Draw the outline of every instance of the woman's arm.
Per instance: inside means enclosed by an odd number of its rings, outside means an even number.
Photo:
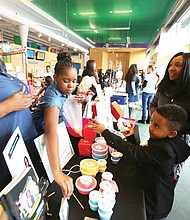
[[[158,93],[157,91],[153,98],[149,106],[149,108],[151,115],[152,115],[154,111],[155,111],[158,106]]]
[[[136,89],[135,82],[133,80],[131,83],[132,90],[134,97],[136,94]]]
[[[44,115],[44,129],[46,141],[47,151],[48,156],[53,175],[55,180],[61,188],[64,197],[69,198],[72,194],[74,189],[73,186],[73,182],[72,178],[66,175],[62,172],[59,155],[59,142],[58,138],[57,131],[59,116],[59,109],[55,107],[46,107]]]

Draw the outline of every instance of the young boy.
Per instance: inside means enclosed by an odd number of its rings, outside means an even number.
[[[127,135],[127,133],[123,134],[128,137],[126,141],[112,133],[103,125],[92,119],[94,131],[102,135],[110,146],[113,147],[127,156],[135,159],[139,163],[137,163],[139,179],[144,191],[147,216],[147,220],[165,219],[171,210],[174,197],[174,187],[175,189],[173,169],[174,164],[180,163],[186,160],[190,154],[190,148],[178,135],[178,134],[187,120],[187,113],[179,106],[172,104],[169,104],[158,107],[152,116],[152,121],[149,127],[150,138],[148,141],[148,146],[140,146],[135,141],[132,128]]]

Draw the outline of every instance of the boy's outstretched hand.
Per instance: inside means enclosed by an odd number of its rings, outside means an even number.
[[[101,134],[105,129],[106,131],[106,127],[102,124],[101,124],[95,119],[91,119],[91,122],[88,124],[91,124],[93,129],[96,133]]]
[[[122,132],[125,137],[130,137],[128,136],[134,135],[134,130],[131,126],[129,131]]]

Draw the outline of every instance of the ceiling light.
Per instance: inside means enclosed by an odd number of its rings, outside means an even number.
[[[97,13],[95,12],[82,12],[78,14],[86,16],[92,15],[95,15]]]
[[[109,39],[114,40],[121,40],[121,38],[119,37],[112,37]]]
[[[114,27],[116,28],[112,27],[113,28],[108,27],[110,28],[74,28],[74,31],[87,31],[94,30],[92,31],[99,30],[111,30],[109,31],[116,30],[130,30],[130,27]]]
[[[121,14],[132,13],[132,10],[117,10],[113,12],[116,14]]]
[[[92,28],[95,33],[98,33],[98,31],[94,29],[96,28],[90,21],[90,28]]]
[[[39,38],[42,37],[42,33],[40,32],[38,35]]]
[[[3,7],[3,9],[1,12],[1,16],[5,16],[12,20],[21,24],[27,25],[29,28],[34,30],[39,33],[49,36],[53,39],[63,43],[71,45],[71,46],[76,48],[80,51],[87,53],[89,52],[87,46],[93,48],[94,48],[94,46],[69,29],[67,28],[59,22],[54,19],[46,13],[38,8],[36,7],[28,1],[22,1],[27,7],[27,9],[31,8],[33,10],[39,15],[46,19],[46,21],[50,23],[49,24],[48,26],[47,23],[38,23],[34,21],[27,16],[29,15],[26,11],[26,17],[25,14],[15,16],[15,12],[11,10]],[[67,40],[60,34],[65,30],[67,34],[70,38],[70,35],[75,38],[77,43],[74,43],[72,39],[72,41],[68,40],[68,43]],[[51,31],[56,29],[61,33],[56,33],[55,31]],[[84,47],[80,46],[84,44]]]
[[[50,42],[51,41],[51,37],[48,37],[48,41]]]
[[[90,43],[95,44],[94,40],[93,42],[89,37],[86,37],[86,38]]]

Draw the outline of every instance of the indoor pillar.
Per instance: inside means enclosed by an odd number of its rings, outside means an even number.
[[[28,28],[29,30],[28,26],[24,25],[21,25],[19,26],[20,36],[22,48],[24,52],[22,55],[22,61],[23,69],[23,73],[24,73],[27,79],[27,44],[28,32]]]

